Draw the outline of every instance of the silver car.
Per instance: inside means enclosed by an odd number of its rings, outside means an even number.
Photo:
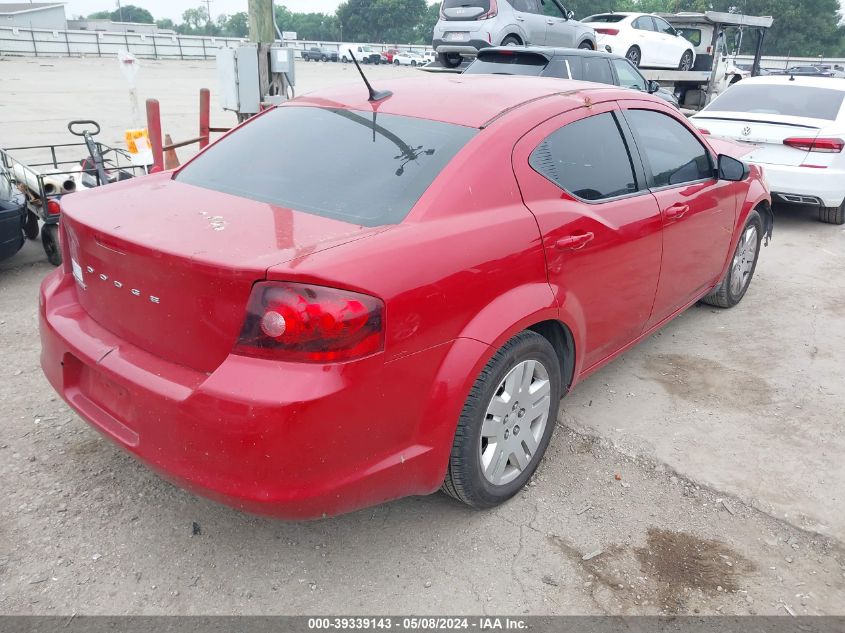
[[[440,11],[440,18],[434,30],[433,45],[442,65],[449,68],[460,66],[464,57],[475,57],[480,49],[492,46],[512,46],[529,45],[576,48],[596,50],[596,35],[594,30],[575,20],[573,12],[567,10],[560,0],[443,0]]]

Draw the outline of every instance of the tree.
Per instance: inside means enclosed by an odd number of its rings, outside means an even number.
[[[350,41],[366,41],[384,43],[407,43],[418,42],[421,35],[420,31],[428,16],[429,7],[425,0],[347,0],[338,7],[336,15],[343,27],[344,37]]]
[[[172,20],[168,18],[163,18],[165,19],[156,20],[155,24],[159,29],[166,30],[175,30],[176,26]]]
[[[151,13],[146,9],[132,5],[126,5],[117,10],[111,12],[110,19],[113,21],[118,21],[150,24],[154,23],[154,19]]]
[[[110,20],[111,18],[111,11],[100,11],[89,14],[87,19],[95,20],[99,20],[103,19]]]
[[[218,19],[218,25],[223,35],[234,37],[247,37],[249,32],[248,14],[245,12],[241,12],[228,16],[220,16]],[[226,21],[220,24],[220,17]]]
[[[183,12],[182,17],[183,23],[176,28],[180,33],[193,34],[205,32],[209,19],[207,9],[203,5],[199,7],[188,9]]]

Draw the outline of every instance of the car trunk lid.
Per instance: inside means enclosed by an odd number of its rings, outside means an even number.
[[[380,230],[230,195],[171,180],[169,174],[140,178],[63,198],[63,218],[71,269],[77,281],[79,303],[95,321],[127,342],[168,361],[206,372],[212,371],[229,355],[245,318],[245,308],[253,283],[265,277],[267,268],[375,233]]]
[[[719,136],[756,146],[752,152],[744,156],[744,160],[764,164],[792,166],[801,166],[806,160],[809,153],[806,149],[800,149],[784,144],[785,139],[796,138],[817,138],[822,127],[831,123],[827,121],[781,116],[777,118],[740,113],[719,112],[718,114],[699,115],[693,118],[694,123],[699,127],[708,131],[714,136]]]

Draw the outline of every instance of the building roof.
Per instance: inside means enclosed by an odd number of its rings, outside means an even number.
[[[0,15],[10,15],[26,13],[36,11],[44,10],[57,7],[63,7],[65,2],[41,3],[18,2],[20,3],[0,3]]]

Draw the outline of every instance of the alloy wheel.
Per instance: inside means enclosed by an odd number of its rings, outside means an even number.
[[[501,382],[487,408],[481,431],[479,450],[481,468],[486,480],[495,485],[504,485],[514,480],[531,465],[536,456],[547,425],[551,406],[551,389],[548,371],[540,361],[526,360],[515,366]]]
[[[758,234],[756,226],[752,225],[747,227],[741,238],[733,261],[730,282],[730,291],[735,297],[739,297],[748,285],[750,281],[756,259],[758,244]]]

